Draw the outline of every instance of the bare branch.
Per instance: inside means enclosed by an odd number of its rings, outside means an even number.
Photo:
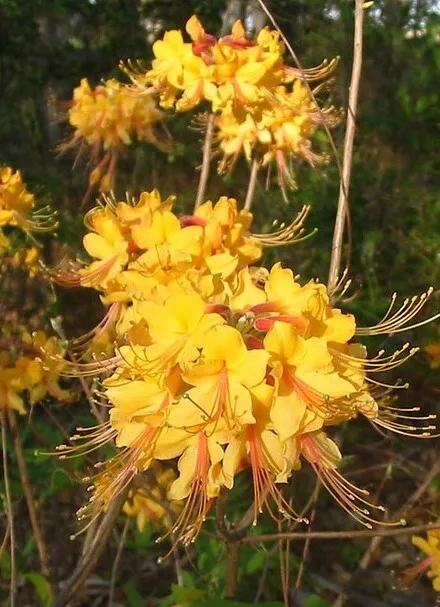
[[[130,518],[127,516],[124,526],[118,545],[117,551],[113,565],[112,570],[110,584],[108,607],[113,607],[115,586],[117,573],[122,554],[123,549],[125,540],[128,530],[130,522]]]
[[[357,539],[370,538],[378,536],[383,537],[392,537],[422,533],[436,529],[440,529],[440,523],[435,524],[426,524],[408,527],[403,526],[395,529],[389,529],[357,530],[349,531],[293,532],[288,532],[272,534],[266,534],[258,536],[249,536],[242,539],[242,543],[248,543],[278,541],[279,539],[302,540],[308,539],[313,540],[336,540]]]
[[[251,171],[248,186],[244,207],[245,210],[250,210],[253,202],[257,180],[258,172],[261,164],[255,158],[252,162]]]
[[[69,604],[72,599],[78,592],[89,575],[93,570],[104,550],[108,539],[121,508],[125,500],[129,490],[129,485],[115,499],[105,514],[92,544],[88,553],[82,557],[76,569],[68,581],[66,581],[63,588],[54,602],[52,607],[64,607]]]
[[[211,152],[214,129],[214,120],[215,116],[212,112],[208,118],[203,150],[203,156],[200,177],[196,199],[194,210],[197,210],[203,202],[205,195],[210,170]]]
[[[348,216],[349,204],[348,195],[350,186],[356,119],[362,63],[364,0],[356,0],[355,9],[354,46],[352,74],[349,92],[348,108],[344,144],[344,151],[337,211],[334,230],[328,281],[328,287],[331,292],[337,282],[340,269],[342,254],[342,247],[346,216]]]

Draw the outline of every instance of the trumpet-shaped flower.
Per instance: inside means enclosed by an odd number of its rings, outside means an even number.
[[[282,440],[286,439],[296,434],[300,428],[307,408],[321,417],[323,423],[331,421],[334,406],[337,410],[337,401],[346,398],[355,392],[353,385],[338,374],[333,365],[325,340],[315,337],[304,339],[298,336],[294,327],[282,322],[276,322],[264,339],[265,349],[271,354],[270,365],[272,366],[277,388],[273,406],[271,412],[271,418]]]

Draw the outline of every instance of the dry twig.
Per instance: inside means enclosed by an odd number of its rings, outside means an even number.
[[[259,160],[254,159],[252,162],[250,175],[246,197],[244,207],[245,210],[250,210],[253,202],[257,180],[258,173],[260,166]]]
[[[338,280],[342,255],[342,246],[346,216],[348,216],[349,202],[348,198],[351,176],[356,119],[362,63],[364,0],[356,0],[355,9],[354,48],[352,74],[349,92],[348,109],[344,142],[344,151],[336,220],[334,230],[328,281],[328,287],[330,291],[334,288]]]
[[[212,112],[208,118],[203,150],[203,156],[200,177],[196,199],[194,210],[197,210],[203,202],[205,195],[210,170],[211,152],[214,129],[214,120],[215,116]]]
[[[287,532],[271,534],[266,534],[258,536],[248,536],[242,539],[243,543],[267,542],[274,541],[278,541],[279,539],[304,540],[308,539],[312,540],[336,540],[357,539],[370,538],[378,536],[383,537],[394,537],[404,535],[410,535],[420,533],[424,533],[430,530],[440,529],[440,523],[434,524],[426,524],[408,527],[403,526],[395,529],[386,528],[382,529],[344,531],[291,532]]]
[[[68,581],[66,581],[63,588],[54,602],[52,607],[63,607],[67,606],[81,588],[83,584],[96,565],[105,548],[109,536],[112,530],[117,517],[129,491],[129,487],[126,487],[115,499],[103,517],[103,518],[90,549],[80,560],[76,569]]]
[[[125,540],[128,530],[130,522],[130,518],[127,516],[124,526],[118,545],[117,551],[113,565],[112,570],[110,584],[109,596],[108,607],[113,607],[115,586],[117,573],[122,554],[123,549]]]

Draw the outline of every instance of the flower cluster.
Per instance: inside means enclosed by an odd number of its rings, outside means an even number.
[[[432,578],[433,589],[440,593],[440,529],[428,530],[426,539],[418,536],[413,536],[412,543],[428,556],[415,565],[404,572],[404,581],[409,584],[418,576],[427,573],[428,577]]]
[[[56,228],[57,224],[54,218],[54,214],[50,212],[48,207],[37,209],[34,195],[29,191],[22,179],[20,171],[15,171],[10,167],[0,167],[0,252],[11,249],[11,245],[10,241],[1,228],[8,226],[19,228],[26,233],[33,232],[45,232],[50,231]]]
[[[156,462],[151,471],[155,479],[151,481],[147,480],[147,488],[138,488],[129,492],[128,498],[123,507],[123,511],[127,516],[135,518],[137,527],[142,532],[148,522],[156,527],[160,527],[169,528],[172,515],[179,511],[179,504],[175,503],[168,505],[166,495],[171,483],[175,480],[176,475],[172,467],[165,468]]]
[[[397,367],[417,350],[407,345],[389,356],[382,351],[368,360],[365,347],[353,341],[354,336],[398,332],[420,310],[430,293],[405,301],[394,314],[391,308],[379,324],[370,328],[357,328],[355,318],[335,307],[325,286],[314,281],[301,285],[290,270],[277,263],[269,270],[251,266],[260,258],[263,247],[293,241],[301,231],[303,217],[274,235],[250,234],[251,213],[238,209],[236,201],[223,196],[215,205],[208,200],[192,215],[178,218],[172,211],[172,198],[162,201],[157,191],[143,193],[138,201],[123,202],[107,199],[85,217],[90,231],[84,238],[84,247],[95,260],[83,267],[60,269],[53,275],[59,282],[96,288],[109,308],[104,321],[81,342],[84,359],[79,367],[85,375],[107,372],[100,395],[110,405],[109,420],[89,434],[79,433],[85,450],[114,440],[120,451],[107,465],[103,473],[108,480],[103,491],[98,476],[93,504],[101,503],[103,508],[139,473],[162,461],[178,459],[179,474],[167,493],[172,501],[186,500],[173,530],[185,543],[194,540],[216,496],[234,486],[236,475],[247,468],[253,475],[255,520],[265,505],[274,518],[297,516],[278,489],[307,461],[330,493],[359,522],[369,527],[374,519],[371,508],[382,509],[368,502],[366,492],[346,481],[337,468],[342,456],[335,442],[328,436],[328,428],[360,415],[379,426],[414,436],[429,436],[431,416],[420,417],[421,427],[406,421],[418,408],[400,411],[389,396],[394,386],[371,378],[369,372],[380,373]],[[96,356],[95,340],[106,345],[107,356]],[[60,446],[64,456],[78,447]],[[72,365],[70,373],[77,373],[78,365]]]
[[[17,338],[12,334],[8,337],[3,329],[3,335],[0,341],[0,416],[3,416],[8,409],[14,410],[21,414],[26,413],[25,402],[33,405],[41,401],[48,394],[58,400],[64,401],[70,397],[68,391],[61,388],[59,384],[59,379],[64,365],[60,357],[64,354],[64,349],[57,337],[49,337],[41,330],[31,335],[24,332]]]
[[[208,103],[215,116],[216,135],[223,158],[220,170],[233,163],[242,152],[249,158],[253,157],[265,165],[276,160],[281,185],[288,183],[295,185],[288,169],[288,159],[294,156],[301,156],[313,163],[323,158],[311,151],[310,137],[320,125],[333,126],[338,120],[338,114],[331,105],[321,109],[317,104],[315,96],[323,86],[322,84],[312,91],[309,82],[326,79],[335,68],[338,60],[326,61],[314,68],[304,70],[290,67],[285,62],[285,48],[278,32],[265,27],[254,40],[247,40],[242,22],[235,23],[230,34],[219,39],[205,31],[196,16],[192,16],[185,27],[191,41],[185,42],[182,33],[176,30],[166,32],[162,40],[157,40],[153,46],[154,59],[151,68],[139,64],[123,66],[140,94],[159,94],[161,107],[182,112],[190,111],[204,101]]]
[[[165,131],[160,132],[157,127],[164,119],[164,113],[157,108],[153,100],[149,97],[137,98],[129,90],[114,79],[108,80],[92,89],[85,77],[74,91],[72,104],[68,114],[69,122],[75,130],[72,140],[65,147],[81,147],[85,144],[91,147],[93,161],[95,165],[90,175],[89,181],[91,186],[98,184],[103,192],[111,189],[118,157],[123,147],[131,144],[134,137],[139,141],[145,141],[166,150],[170,147]]]

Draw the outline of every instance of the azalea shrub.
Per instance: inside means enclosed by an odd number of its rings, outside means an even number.
[[[300,247],[315,235],[306,225],[311,206],[296,207],[288,201],[297,188],[296,171],[306,165],[312,171],[331,162],[326,142],[344,114],[331,100],[332,77],[338,65],[338,57],[305,69],[289,55],[280,30],[267,26],[251,38],[239,19],[227,34],[218,37],[206,31],[199,19],[193,15],[182,30],[169,30],[153,44],[153,61],[124,60],[120,82],[112,78],[94,87],[83,77],[64,115],[71,131],[59,150],[89,157],[88,187],[78,209],[97,199],[84,214],[85,233],[78,256],[66,255],[57,263],[46,263],[33,233],[42,233],[47,241],[62,221],[45,206],[39,209],[18,172],[6,166],[0,172],[0,204],[2,268],[26,267],[32,278],[43,281],[54,306],[71,289],[80,294],[94,292],[104,311],[94,327],[67,340],[61,316],[50,319],[53,333],[6,326],[0,341],[0,407],[5,450],[6,427],[16,412],[22,415],[49,396],[59,404],[75,401],[75,391],[84,390],[90,421],[63,429],[64,439],[48,449],[65,466],[80,460],[89,498],[82,496],[73,537],[89,537],[115,523],[119,510],[124,521],[121,550],[132,518],[140,535],[148,529],[160,544],[160,562],[176,560],[179,585],[183,585],[178,557],[207,538],[229,544],[268,530],[310,529],[314,511],[291,491],[294,480],[304,474],[315,476],[315,491],[321,486],[356,523],[370,530],[377,525],[399,528],[407,523],[401,516],[392,517],[370,491],[349,479],[342,469],[342,433],[348,422],[361,417],[373,428],[408,438],[428,438],[436,433],[435,414],[401,402],[398,396],[409,385],[396,378],[393,372],[419,352],[406,341],[389,351],[383,347],[384,340],[430,323],[439,316],[423,310],[435,291],[432,287],[405,300],[393,295],[383,318],[366,326],[344,307],[351,285],[347,269],[327,285],[312,277],[301,276],[277,258],[282,247]],[[198,190],[191,208],[176,194],[167,195],[153,187],[134,194],[118,173],[118,164],[128,147],[145,141],[155,153],[172,154],[177,145],[167,124],[188,112],[192,126],[204,135]],[[255,226],[259,180],[286,205],[289,221]],[[405,572],[407,580],[427,570],[437,591],[438,533],[434,530],[412,540],[429,558]],[[239,162],[249,169],[249,184],[243,201],[226,183]],[[45,563],[44,547],[38,544],[48,599],[64,605]],[[213,171],[226,178],[221,196],[210,196],[209,186]],[[186,600],[175,590],[171,600],[188,604],[210,598],[209,590]],[[223,555],[228,570],[225,594],[230,599],[236,593],[229,569],[232,557]],[[435,343],[426,348],[434,366],[438,354]],[[15,246],[22,238],[33,243],[31,248]],[[286,589],[283,559],[280,554],[281,580]],[[67,584],[60,595],[77,590]],[[32,499],[26,501],[33,521]],[[113,602],[114,574],[109,597]]]

